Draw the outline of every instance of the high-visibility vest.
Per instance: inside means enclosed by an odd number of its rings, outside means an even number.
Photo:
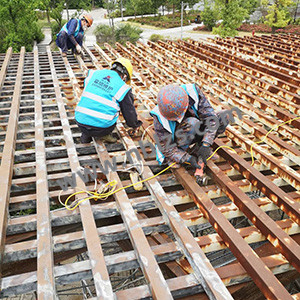
[[[150,113],[151,115],[155,115],[160,123],[163,127],[165,129],[172,134],[172,141],[173,143],[175,139],[176,121],[171,121],[162,116],[159,110],[158,106],[156,106]],[[197,111],[199,102],[199,98],[198,93],[194,84],[183,84],[181,86],[194,101],[194,104],[191,106],[197,116],[198,116],[198,112]],[[157,145],[155,145],[156,151],[156,159],[159,163],[161,165],[164,161],[165,157],[163,153],[162,153]]]
[[[85,80],[85,86],[80,101],[77,106],[75,112],[75,118],[77,122],[85,125],[103,128],[107,128],[115,124],[118,118],[120,109],[119,103],[122,101],[130,89],[130,86],[126,85],[117,72],[110,70],[89,70],[88,76]]]
[[[80,21],[81,20],[77,19],[77,25],[74,33],[74,37],[76,37],[78,34],[80,30]],[[67,25],[70,21],[65,24],[64,25],[61,29],[57,35],[59,35],[60,32],[64,31],[69,34],[68,30]]]

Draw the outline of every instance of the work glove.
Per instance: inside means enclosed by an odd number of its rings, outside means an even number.
[[[132,128],[127,131],[128,133],[131,137],[138,136],[139,128],[143,123],[140,119],[139,121],[138,119],[137,126],[138,127]]]
[[[200,157],[201,157],[204,163],[206,164],[207,160],[211,154],[210,147],[209,145],[203,145],[202,143],[201,147],[200,147],[198,152]]]
[[[76,50],[78,54],[81,54],[82,50],[80,45],[78,43],[76,46]]]
[[[193,156],[192,155],[188,161],[191,165],[191,166],[195,168],[195,169],[202,168],[198,163],[198,159],[195,157]]]

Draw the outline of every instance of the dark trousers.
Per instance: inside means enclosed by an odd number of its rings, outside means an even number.
[[[59,48],[61,48],[62,52],[65,52],[65,54],[68,50],[69,49],[75,50],[75,46],[71,41],[69,36],[65,31],[61,31],[57,37],[56,39],[56,43]],[[83,40],[83,35],[82,33],[78,33],[78,34],[75,38],[76,42],[81,46],[82,46]]]
[[[92,137],[102,137],[111,133],[114,129],[116,125],[116,123],[111,126],[107,128],[103,128],[86,125],[80,123],[76,121],[76,122],[82,133],[81,139],[84,144],[84,142],[86,143],[90,142],[92,139]]]

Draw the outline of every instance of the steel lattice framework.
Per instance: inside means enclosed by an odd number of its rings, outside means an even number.
[[[254,299],[262,294],[269,299],[299,299],[300,293],[290,284],[299,278],[300,264],[300,217],[300,119],[296,119],[300,114],[300,37],[295,35],[272,35],[268,36],[219,39],[200,41],[164,41],[110,46],[86,48],[84,57],[62,57],[59,52],[39,51],[36,46],[33,52],[12,53],[12,48],[0,56],[0,160],[0,277],[2,298],[35,292],[37,299],[56,299],[78,284],[84,299],[139,299],[143,298],[164,299],[188,297],[192,299]],[[130,137],[127,133],[121,116],[114,133],[119,138],[117,144],[109,145],[97,140],[90,144],[81,144],[79,130],[74,120],[74,110],[82,92],[84,79],[88,70],[107,68],[120,55],[129,58],[134,64],[133,91],[136,96],[135,105],[143,124],[144,138],[153,143],[152,119],[148,113],[156,105],[156,96],[161,86],[171,83],[198,83],[215,109],[240,108],[243,118],[228,126],[224,135],[215,140],[214,147],[226,145],[235,149],[236,153],[226,148],[219,149],[219,160],[208,162],[207,169],[211,179],[208,186],[202,188],[196,184],[191,171],[184,168],[173,169],[145,183],[139,191],[132,188],[120,191],[103,202],[85,201],[73,212],[59,206],[58,197],[61,192],[57,180],[74,174],[93,162],[103,163],[116,157],[119,169],[106,175],[98,171],[98,179],[104,181],[116,180],[119,187],[128,185],[140,176],[134,171],[130,174],[122,172],[125,152],[140,153],[144,167],[140,179],[147,179],[165,167],[156,164],[154,152],[144,156],[139,143],[140,137]],[[76,176],[78,188],[86,191],[95,189],[93,179],[86,184],[81,176]],[[73,193],[73,188],[61,193],[63,199]],[[255,162],[252,167],[250,151],[252,144]],[[259,144],[252,143],[262,140],[271,128],[275,129]],[[134,163],[139,157],[133,155]]]

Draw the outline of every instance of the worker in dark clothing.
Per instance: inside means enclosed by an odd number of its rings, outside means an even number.
[[[82,133],[81,140],[82,143],[87,143],[91,141],[93,137],[101,137],[103,141],[113,143],[117,141],[111,134],[116,125],[119,115],[119,111],[121,111],[127,125],[135,130],[142,125],[141,121],[137,119],[137,114],[134,105],[134,99],[131,88],[129,85],[132,77],[133,70],[131,62],[127,58],[119,57],[112,65],[111,69],[95,70],[90,70],[88,76],[85,80],[85,86],[80,101],[77,106],[75,112],[75,119]]]
[[[66,57],[68,49],[72,49],[72,53],[75,53],[75,50],[79,55],[81,52],[81,47],[83,42],[84,32],[87,28],[91,26],[93,22],[92,16],[88,14],[84,14],[80,19],[75,19],[73,18],[65,24],[57,35],[56,42],[57,46],[62,49],[62,55]]]
[[[206,163],[207,158],[212,154],[211,146],[215,138],[220,134],[224,132],[229,122],[229,116],[228,111],[224,111],[216,113],[197,84],[185,84],[181,85],[168,85],[162,88],[158,94],[158,105],[150,112],[154,119],[154,128],[156,136],[156,141],[160,143],[156,147],[157,160],[161,164],[166,161],[169,164],[176,162],[179,168],[179,164],[188,163],[197,169],[199,166],[199,161]],[[193,148],[188,148],[193,144]]]

